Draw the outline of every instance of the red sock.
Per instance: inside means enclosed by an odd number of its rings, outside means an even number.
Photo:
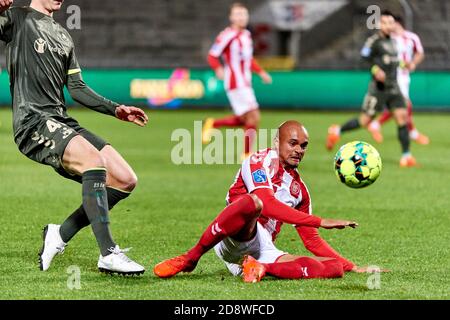
[[[247,194],[241,197],[237,200],[233,202],[225,208],[207,228],[204,232],[199,241],[187,254],[188,258],[193,261],[198,261],[202,255],[212,248],[218,243],[225,238],[236,234],[240,231],[259,214],[261,208],[257,208],[253,199],[250,195]]]
[[[381,125],[385,123],[387,121],[392,117],[392,113],[388,110],[384,110],[382,114],[378,120],[380,124]]]
[[[415,127],[413,122],[412,113],[412,103],[409,99],[407,102],[407,105],[408,119],[407,123],[408,131],[412,131]]]
[[[238,127],[243,125],[243,123],[240,118],[239,116],[234,115],[232,116],[231,116],[215,120],[213,126],[215,128],[219,128],[224,126],[231,127]]]
[[[256,133],[257,127],[252,125],[248,125],[250,126],[245,126],[244,149],[245,154],[247,154],[251,152],[256,137]]]
[[[342,263],[335,259],[321,261],[308,257],[302,257],[293,261],[267,264],[263,264],[266,268],[266,274],[285,279],[298,279],[305,278],[303,279],[318,278],[329,278],[342,277],[344,273]]]

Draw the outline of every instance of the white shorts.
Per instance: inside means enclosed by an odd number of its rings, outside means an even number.
[[[410,78],[409,74],[407,75],[405,75],[399,72],[397,76],[397,81],[401,92],[404,97],[409,100],[410,99],[409,95],[410,83]]]
[[[227,95],[230,103],[235,115],[240,116],[250,111],[258,108],[259,106],[256,99],[255,94],[253,89],[249,87],[243,87],[241,88],[234,89],[230,91],[227,91]]]
[[[242,269],[240,263],[242,262],[242,258],[246,255],[250,255],[262,263],[274,263],[278,258],[287,253],[276,248],[268,231],[257,221],[257,231],[255,237],[251,240],[244,242],[238,242],[229,237],[226,238],[216,245],[214,249],[218,257],[223,260],[228,269],[233,275],[238,276],[242,275]]]

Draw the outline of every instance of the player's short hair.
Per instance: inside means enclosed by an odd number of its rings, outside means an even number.
[[[405,27],[405,23],[404,18],[400,15],[395,15],[393,16],[395,21],[401,25],[403,27]]]
[[[383,16],[393,16],[391,17],[395,18],[395,16],[392,11],[386,9],[382,11],[381,14]]]
[[[233,3],[232,3],[230,7],[229,11],[230,15],[232,11],[234,8],[243,8],[248,10],[247,6],[240,2],[235,2]]]

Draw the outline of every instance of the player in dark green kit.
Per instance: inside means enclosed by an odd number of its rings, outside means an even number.
[[[381,111],[386,107],[393,112],[398,128],[398,137],[400,141],[402,150],[402,156],[400,160],[400,166],[405,167],[415,166],[416,162],[410,151],[410,140],[407,125],[407,115],[406,102],[400,90],[397,80],[397,69],[400,63],[395,42],[390,36],[394,29],[394,18],[392,14],[388,12],[383,12],[380,21],[380,31],[369,38],[367,40],[361,52],[362,57],[371,65],[372,80],[369,85],[369,88],[364,100],[360,117],[350,120],[342,126],[332,125],[328,130],[328,135],[326,146],[330,151],[339,140],[341,133],[363,127],[367,127],[376,115],[376,113]]]
[[[53,12],[60,10],[63,0],[32,0],[29,7],[11,7],[13,0],[0,0],[0,39],[6,43],[8,73],[9,73],[12,98],[14,139],[20,151],[30,159],[52,167],[62,176],[80,182],[82,186],[82,205],[71,214],[61,225],[49,224],[44,229],[44,242],[39,256],[41,270],[47,270],[54,256],[63,252],[68,241],[80,230],[90,224],[100,249],[98,268],[102,272],[125,274],[141,274],[145,271],[144,267],[129,259],[113,240],[109,228],[109,210],[121,200],[127,197],[137,184],[137,178],[132,169],[116,150],[101,138],[81,127],[78,122],[67,114],[63,91],[65,85],[75,101],[98,112],[143,126],[147,124],[148,118],[141,109],[117,104],[98,95],[83,82],[72,39],[70,35],[63,27],[53,20]]]

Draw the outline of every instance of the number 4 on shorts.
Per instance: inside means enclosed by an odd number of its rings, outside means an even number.
[[[46,123],[46,124],[48,128],[51,133],[55,132],[57,129],[62,127],[62,125],[58,123],[51,120],[47,120]]]

